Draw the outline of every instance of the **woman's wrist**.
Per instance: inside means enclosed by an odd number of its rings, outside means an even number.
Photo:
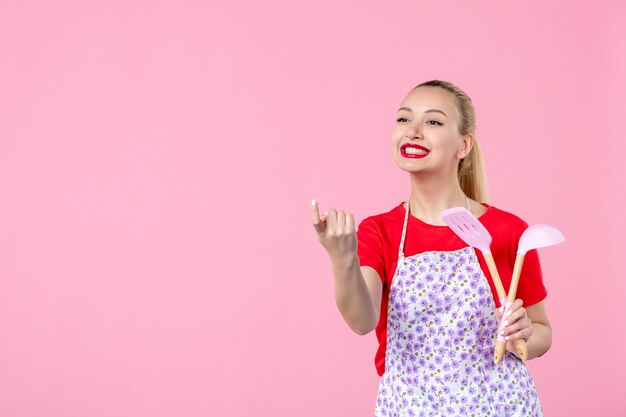
[[[544,355],[549,349],[551,345],[552,340],[551,331],[550,327],[541,323],[533,323],[533,334],[528,342],[529,359],[530,359]]]
[[[336,256],[330,256],[332,268],[334,269],[351,268],[355,266],[360,266],[360,262],[358,257],[356,253],[351,254]]]

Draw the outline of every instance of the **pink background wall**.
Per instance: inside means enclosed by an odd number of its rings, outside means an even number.
[[[357,220],[388,210],[410,194],[408,176],[394,165],[388,148],[396,108],[408,90],[421,81],[437,78],[453,81],[470,94],[477,108],[477,135],[484,151],[492,203],[533,223],[556,224],[569,239],[565,245],[540,251],[548,291],[547,308],[555,333],[549,354],[528,362],[547,416],[618,416],[626,411],[623,306],[625,286],[622,272],[624,217],[624,99],[626,91],[626,7],[624,1],[576,2],[533,1],[506,5],[496,1],[448,2],[392,1],[370,6],[359,2],[228,1],[71,1],[2,1],[0,10],[0,417],[115,416],[372,416],[378,381],[373,362],[376,345],[374,333],[361,337],[351,332],[335,307],[330,263],[310,224],[309,201],[316,197],[323,212],[332,206],[353,212]]]

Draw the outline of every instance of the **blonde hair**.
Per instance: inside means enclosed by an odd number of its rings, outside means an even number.
[[[456,98],[456,106],[460,114],[459,127],[459,133],[464,136],[471,132],[474,136],[474,143],[469,153],[464,158],[460,160],[458,167],[458,177],[461,188],[468,197],[480,202],[488,202],[488,195],[487,182],[482,155],[475,135],[476,119],[474,107],[469,96],[462,90],[450,82],[439,80],[430,80],[417,85],[413,90],[419,87],[426,86],[439,87],[453,94]]]

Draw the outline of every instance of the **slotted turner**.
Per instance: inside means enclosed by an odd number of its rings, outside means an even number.
[[[481,251],[486,262],[496,288],[501,305],[506,307],[501,318],[504,318],[510,304],[507,298],[506,292],[503,286],[492,255],[490,249],[492,238],[489,232],[479,220],[470,212],[464,207],[455,207],[443,211],[440,216],[456,234],[467,244]],[[500,364],[506,348],[506,340],[500,335],[501,325],[499,324],[494,360],[496,364]],[[526,344],[523,339],[515,339],[515,345],[518,352],[527,352]],[[521,359],[526,359],[527,356]]]

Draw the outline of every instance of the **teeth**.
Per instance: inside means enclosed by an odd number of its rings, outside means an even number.
[[[407,154],[413,154],[424,155],[428,153],[428,152],[424,150],[411,147],[407,147],[406,146],[405,151]]]

